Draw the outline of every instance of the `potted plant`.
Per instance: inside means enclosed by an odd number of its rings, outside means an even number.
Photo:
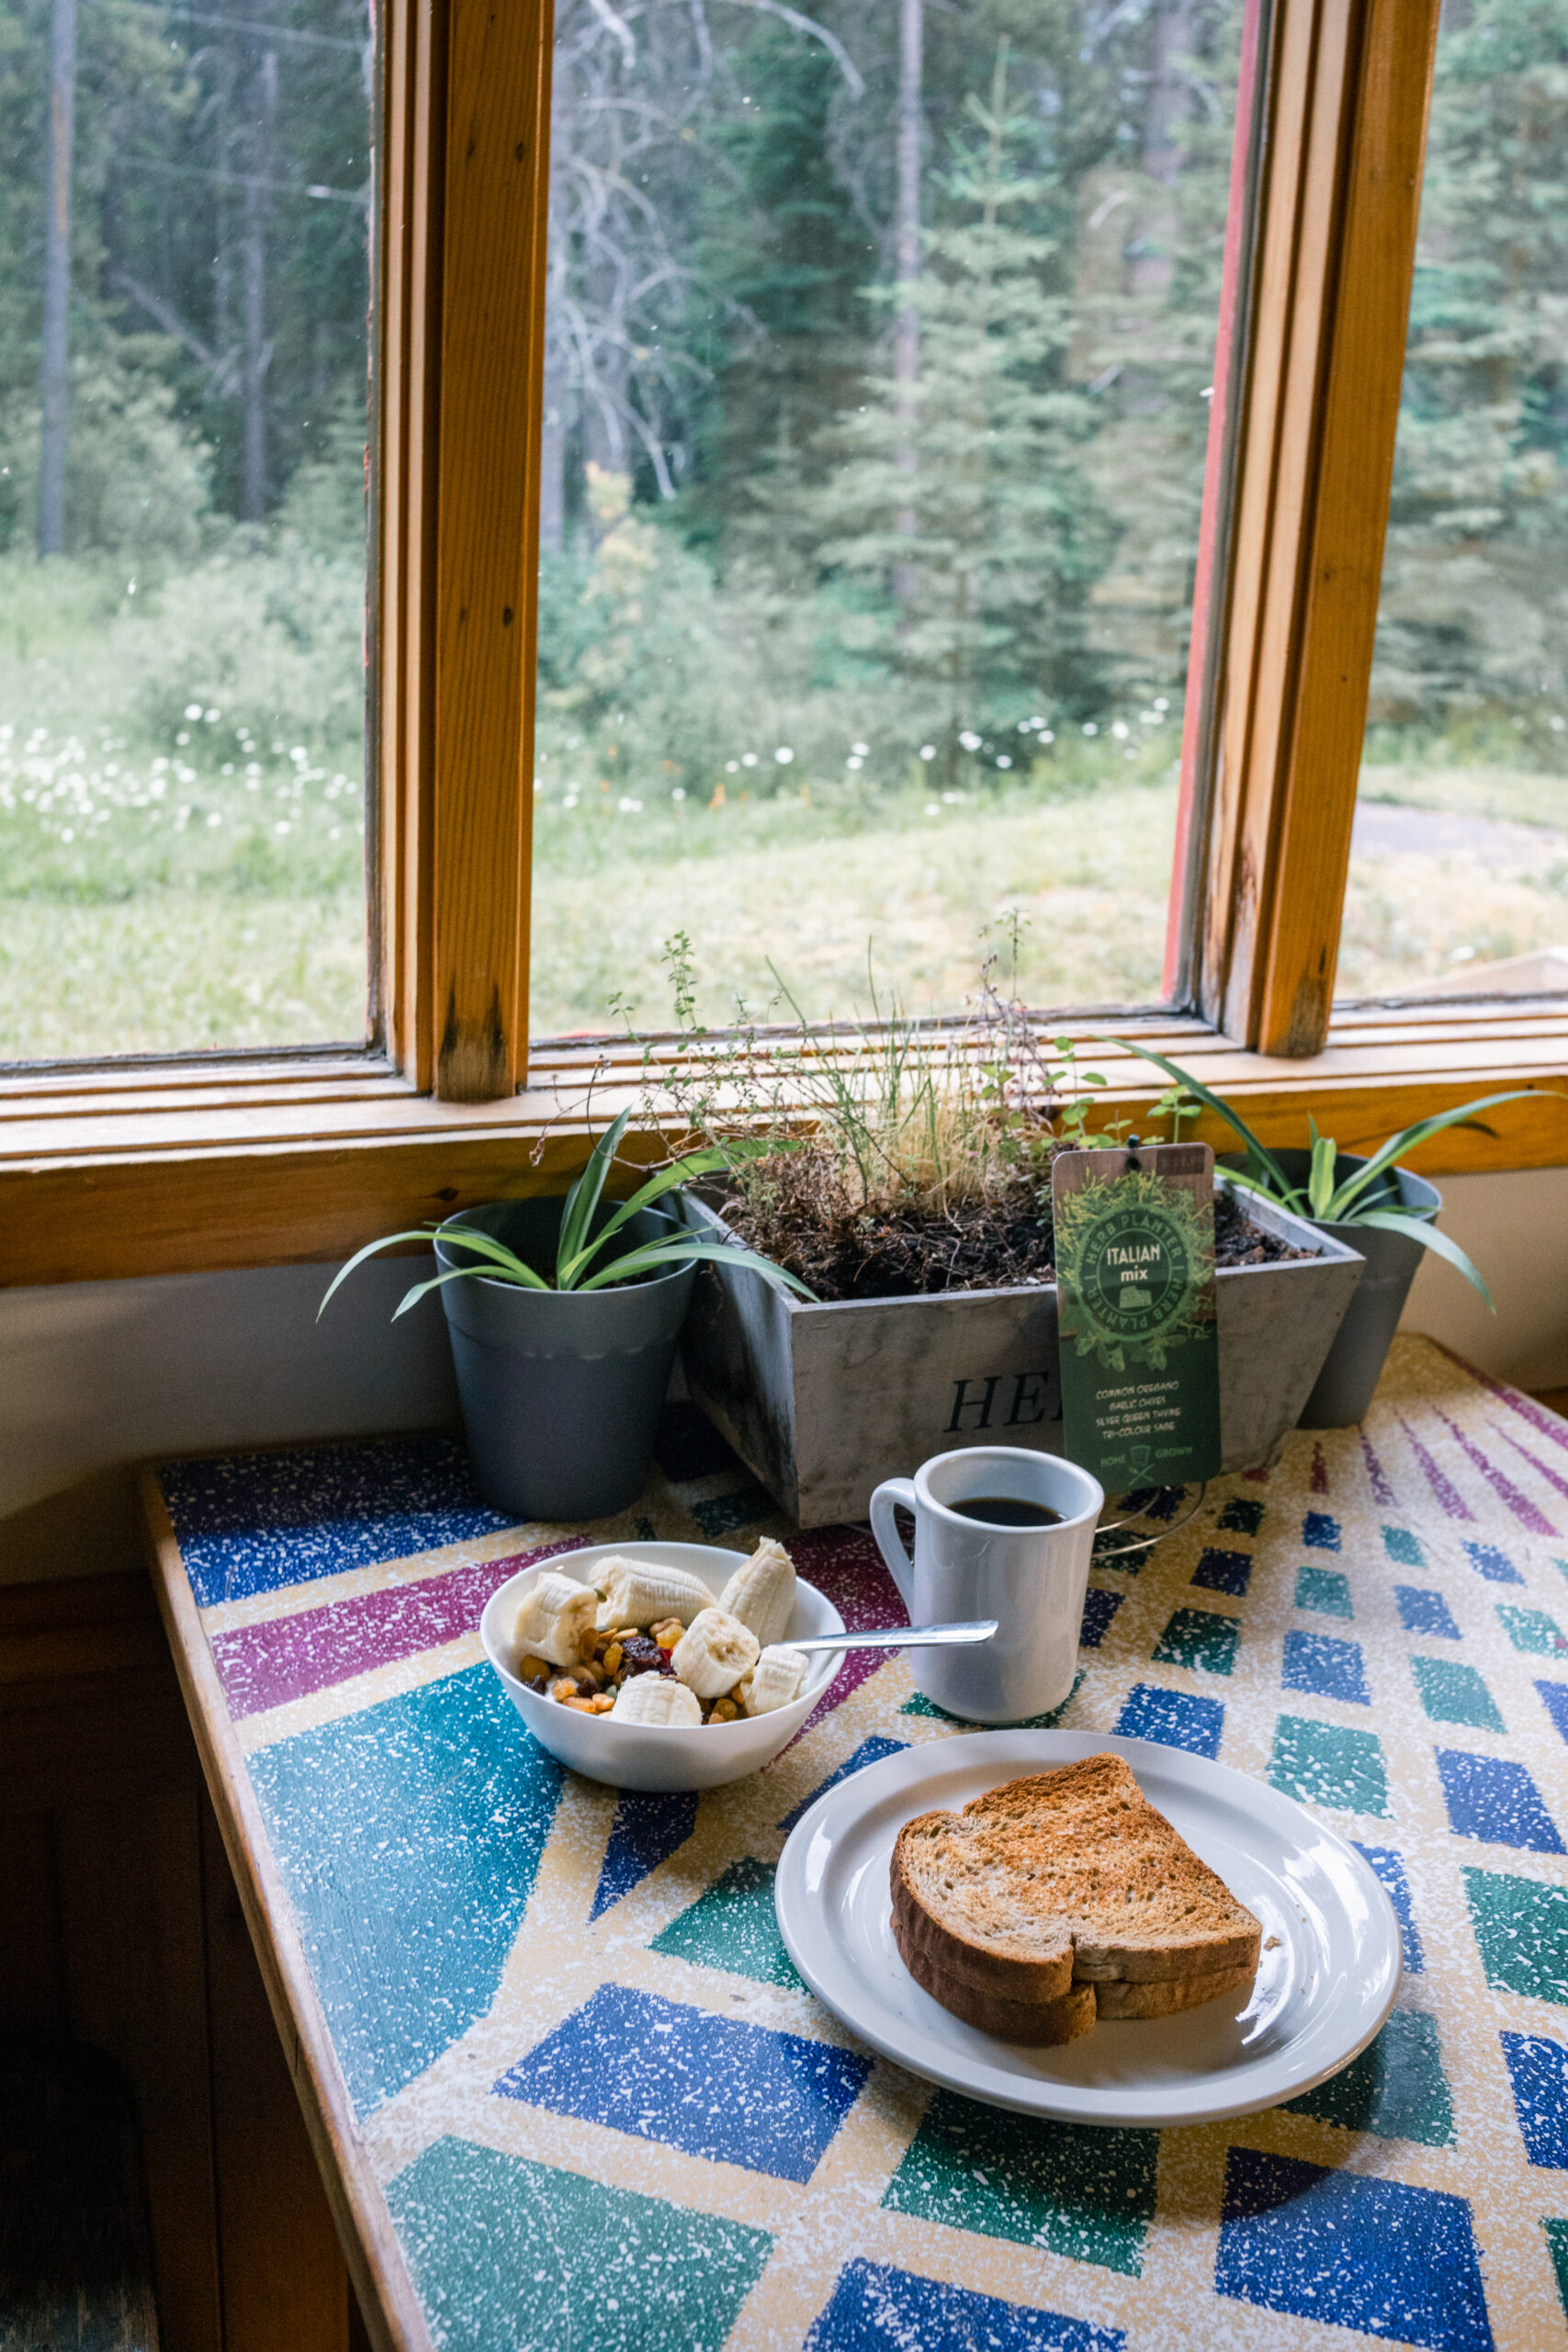
[[[692,1011],[689,944],[679,936],[671,948],[682,1052],[660,1059],[647,1114],[672,1090],[687,1132],[715,1148],[735,1135],[799,1146],[758,1151],[681,1202],[687,1224],[711,1240],[738,1239],[790,1270],[818,1295],[746,1282],[734,1257],[700,1269],[682,1346],[691,1393],[784,1508],[802,1526],[863,1517],[874,1487],[932,1453],[971,1442],[1063,1448],[1049,1168],[1055,1150],[1096,1140],[1089,1124],[1098,1075],[1076,1069],[1067,1040],[1048,1050],[1021,1008],[995,989],[989,959],[973,1016],[957,1023],[912,1022],[894,1008],[874,1027],[763,1029],[751,1023],[719,1036],[700,1028]],[[1269,1201],[1240,1202],[1223,1192],[1217,1319],[1225,1466],[1241,1469],[1267,1460],[1299,1415],[1361,1271],[1357,1252]]]
[[[394,1320],[436,1290],[445,1306],[477,1492],[484,1502],[521,1519],[590,1520],[609,1516],[631,1503],[644,1482],[677,1343],[699,1262],[720,1258],[771,1285],[804,1291],[796,1276],[721,1238],[694,1233],[672,1210],[684,1184],[741,1163],[753,1148],[741,1138],[718,1150],[690,1152],[662,1168],[624,1202],[605,1198],[606,1179],[631,1115],[623,1112],[595,1144],[583,1171],[565,1195],[499,1202],[463,1211],[431,1227],[383,1237],[356,1252],[330,1283],[318,1315],[353,1270],[378,1251],[416,1241],[433,1245],[440,1272],[411,1287],[395,1310]]]
[[[1227,1181],[1257,1197],[1278,1204],[1360,1252],[1367,1267],[1300,1415],[1298,1426],[1312,1429],[1345,1427],[1361,1421],[1370,1407],[1423,1251],[1432,1250],[1461,1273],[1493,1309],[1484,1280],[1466,1253],[1434,1224],[1443,1203],[1438,1188],[1397,1161],[1453,1125],[1482,1126],[1481,1113],[1540,1090],[1525,1087],[1501,1091],[1410,1125],[1365,1157],[1343,1151],[1309,1118],[1310,1148],[1269,1151],[1231,1106],[1169,1059],[1133,1038],[1115,1041],[1159,1067],[1179,1090],[1175,1116],[1201,1104],[1231,1128],[1246,1149],[1224,1163]]]

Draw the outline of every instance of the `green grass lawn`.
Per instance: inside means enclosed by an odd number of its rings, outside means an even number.
[[[359,1040],[367,996],[358,581],[352,569],[294,551],[239,560],[231,552],[159,585],[95,567],[0,559],[0,1058],[14,1059]],[[764,1014],[782,978],[810,1018],[867,1011],[869,973],[913,1011],[957,1009],[973,990],[999,917],[1022,915],[1019,990],[1041,1006],[1147,1001],[1158,990],[1174,831],[1176,718],[1152,710],[1096,732],[975,752],[945,787],[910,754],[872,752],[832,771],[803,754],[784,775],[716,769],[711,790],[595,781],[542,790],[536,831],[532,1029],[538,1035],[615,1028],[617,997],[649,1028],[671,1020],[660,949],[677,929],[691,935],[704,1019],[726,1022],[739,996]],[[1493,839],[1486,856],[1415,842],[1354,862],[1338,980],[1342,994],[1375,994],[1450,972],[1460,951],[1481,962],[1568,941],[1568,786],[1560,775],[1432,757],[1364,771],[1363,798],[1524,828]]]

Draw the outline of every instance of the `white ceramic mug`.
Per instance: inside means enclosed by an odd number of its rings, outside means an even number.
[[[1104,1491],[1090,1475],[1060,1457],[1032,1450],[980,1445],[930,1458],[910,1479],[887,1479],[874,1491],[870,1510],[871,1528],[913,1623],[995,1617],[999,1626],[992,1641],[971,1647],[922,1649],[908,1654],[916,1687],[944,1711],[964,1721],[994,1724],[1017,1722],[1060,1707],[1072,1690],[1089,1559]],[[1059,1515],[1053,1523],[1012,1528],[964,1516],[952,1506],[988,1496],[1043,1506]],[[901,1507],[915,1519],[915,1550],[912,1563],[895,1519]]]

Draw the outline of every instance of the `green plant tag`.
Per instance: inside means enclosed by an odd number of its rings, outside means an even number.
[[[1179,1144],[1063,1153],[1053,1163],[1053,1183],[1066,1455],[1099,1478],[1109,1494],[1204,1479],[1218,1473],[1222,1459],[1217,1351],[1213,1153],[1207,1145]]]

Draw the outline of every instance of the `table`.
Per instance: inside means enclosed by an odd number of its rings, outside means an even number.
[[[1411,2343],[1446,2352],[1533,2352],[1568,2341],[1568,1424],[1424,1341],[1400,1340],[1365,1429],[1291,1438],[1274,1467],[1220,1481],[1193,1521],[1139,1561],[1096,1564],[1066,1725],[1134,1733],[1216,1756],[1298,1796],[1359,1844],[1392,1895],[1404,1932],[1404,1984],[1380,2041],[1343,2074],[1285,2108],[1230,2124],[1168,2131],[1073,2129],[1004,2114],[928,2086],[860,2049],[801,1986],[773,1927],[771,1876],[789,1826],[817,1791],[899,1746],[963,1736],[914,1691],[902,1657],[853,1654],[797,1741],[762,1775],[701,1798],[617,1794],[567,1775],[531,1741],[482,1660],[476,1628],[484,1598],[523,1561],[581,1541],[571,1529],[509,1526],[474,1501],[458,1446],[429,1436],[167,1464],[143,1483],[165,1617],[243,1897],[372,2331],[385,2346],[575,2352],[1150,2352]],[[592,1535],[740,1542],[784,1530],[766,1497],[690,1408],[672,1409],[645,1495]],[[850,1528],[791,1538],[797,1563],[856,1625],[902,1615],[867,1534]]]

